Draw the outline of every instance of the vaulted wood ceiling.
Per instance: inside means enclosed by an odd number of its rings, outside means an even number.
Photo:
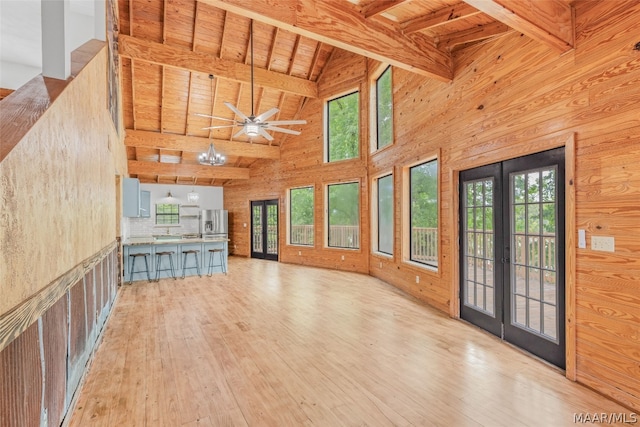
[[[227,100],[244,112],[251,112],[250,24],[253,19],[255,77],[254,110],[257,114],[276,106],[280,111],[272,120],[304,119],[300,113],[307,99],[318,97],[317,84],[335,49],[347,50],[442,81],[454,80],[453,52],[513,31],[518,31],[562,53],[573,47],[573,24],[570,0],[370,0],[118,0],[119,26],[119,47],[125,135],[130,174],[145,182],[209,185],[223,185],[230,180],[249,178],[248,168],[259,158],[278,160],[281,146],[291,135],[269,131],[274,140],[233,136],[239,128],[202,129],[209,126],[227,123],[196,115],[206,114],[232,119],[238,119],[223,103]],[[207,149],[210,141],[228,158],[227,165],[213,167],[198,164],[197,155]],[[304,132],[304,125],[286,127]]]

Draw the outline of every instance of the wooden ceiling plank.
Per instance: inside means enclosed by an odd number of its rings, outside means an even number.
[[[217,77],[248,84],[251,80],[251,69],[250,65],[214,57],[205,53],[191,51],[181,48],[139,39],[121,34],[119,41],[119,52],[122,56],[161,65],[209,74],[212,73]],[[254,80],[256,85],[275,89],[307,97],[317,98],[317,84],[308,80],[256,67],[254,71]]]
[[[272,60],[277,42],[277,38],[279,34],[279,29],[278,27],[274,27],[274,34],[272,40],[271,46],[268,54],[267,61],[267,70],[271,70]]]
[[[221,59],[223,50],[226,40],[227,35],[228,19],[228,12],[224,10],[223,22],[222,35],[220,43],[220,46],[218,54],[218,58]]]
[[[224,166],[217,166],[197,165],[173,163],[163,163],[146,161],[128,160],[128,170],[130,174],[140,174],[177,177],[229,179],[249,179],[249,169]]]
[[[395,0],[379,1],[379,0],[373,2],[366,6],[362,7],[360,13],[366,18],[370,18],[388,11],[398,6],[403,3],[407,2],[409,0]]]
[[[571,5],[560,0],[547,0],[543,1],[529,0],[463,0],[486,14],[533,39],[543,43],[562,53],[566,52],[572,49],[574,45],[575,30],[574,15]]]
[[[253,0],[249,2],[242,0],[201,0],[202,2],[227,11],[282,28],[297,34],[393,65],[397,67],[446,82],[451,82],[453,75],[453,63],[450,53],[438,49],[425,38],[415,38],[398,32],[378,22],[365,19],[354,6],[342,0],[299,0],[295,2],[268,0]]]
[[[296,38],[292,52],[291,56],[287,73],[287,75],[291,75],[293,70],[294,65],[298,51],[300,43],[301,36],[297,34]]]
[[[125,146],[152,149],[159,149],[188,152],[199,153],[207,151],[210,143],[214,144],[216,150],[227,156],[239,156],[251,158],[280,159],[280,151],[279,147],[260,144],[251,144],[244,142],[232,142],[224,140],[172,134],[161,134],[156,132],[127,129],[125,139]]]
[[[323,42],[317,42],[316,51],[315,49],[314,55],[311,62],[308,75],[309,79],[310,80],[311,80],[317,66],[320,56],[321,50],[323,46]]]
[[[472,6],[466,3],[458,3],[447,7],[446,7],[425,15],[400,23],[400,27],[403,32],[407,34],[427,29],[433,28],[462,19],[480,14],[481,12]]]
[[[197,31],[198,27],[198,22],[200,10],[200,2],[196,1],[195,8],[194,18],[193,22],[192,41],[192,51],[196,51]]]
[[[483,40],[507,33],[508,32],[513,31],[510,27],[500,22],[493,22],[493,23],[446,35],[438,40],[438,44],[451,51],[455,46],[466,43]]]

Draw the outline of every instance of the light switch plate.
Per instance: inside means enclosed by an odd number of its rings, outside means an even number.
[[[586,231],[583,229],[579,229],[578,232],[578,248],[586,248]]]
[[[591,236],[591,249],[598,251],[615,252],[615,241],[614,237],[608,236]]]

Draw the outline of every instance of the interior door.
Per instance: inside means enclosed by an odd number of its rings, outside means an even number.
[[[251,234],[252,238],[251,247],[251,257],[256,258],[272,260],[278,260],[278,200],[268,200],[264,201],[251,201]]]
[[[560,148],[462,172],[460,178],[461,281],[460,286],[461,317],[506,340],[560,367],[565,368],[564,234],[564,149]]]

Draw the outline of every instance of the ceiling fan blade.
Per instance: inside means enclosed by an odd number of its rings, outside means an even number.
[[[264,130],[264,128],[260,127],[259,129],[259,133],[266,139],[269,141],[273,141],[274,139],[273,137]]]
[[[270,117],[280,111],[277,107],[274,107],[269,110],[257,116],[254,121],[259,122],[264,122]]]
[[[236,138],[240,136],[244,133],[245,133],[245,129],[244,126],[235,134],[234,134],[232,138]]]
[[[243,120],[249,120],[249,117],[247,116],[235,107],[234,105],[227,101],[225,101],[224,104]]]
[[[200,113],[194,113],[194,115],[207,118],[211,118],[221,120],[230,121],[234,122],[237,120],[216,116],[208,115]]]
[[[298,125],[307,124],[307,120],[286,120],[282,121],[271,121],[266,124],[271,125]]]
[[[238,124],[235,124],[231,125],[227,125],[213,126],[201,128],[204,130],[207,129],[216,129],[227,128],[234,127],[238,126]]]
[[[283,128],[272,126],[268,126],[265,128],[269,130],[295,135],[300,135],[301,132],[299,131]]]

